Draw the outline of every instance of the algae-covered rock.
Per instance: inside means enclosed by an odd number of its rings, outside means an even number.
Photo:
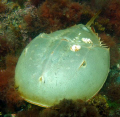
[[[103,85],[107,77],[109,70],[110,64],[110,60],[109,49],[102,45],[98,37],[90,28],[83,25],[79,24],[66,29],[57,31],[50,34],[41,34],[31,41],[28,45],[23,51],[20,57],[16,67],[15,76],[15,85],[19,92],[22,97],[26,100],[37,105],[46,106],[51,106],[57,103],[61,100],[65,98],[74,100],[81,99],[85,101],[89,99],[95,95],[99,91]]]

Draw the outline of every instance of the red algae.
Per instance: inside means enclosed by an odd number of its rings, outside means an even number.
[[[13,107],[14,103],[15,104],[18,106],[19,106],[21,105],[23,100],[22,99],[18,94],[15,88],[14,87],[14,75],[16,63],[18,59],[18,58],[12,55],[7,55],[6,58],[6,69],[0,69],[0,93],[1,91],[0,96],[1,97],[0,100],[5,101],[8,107],[10,106],[10,108],[9,108],[10,110],[13,109],[12,107],[11,109],[11,105]]]
[[[1,57],[0,55],[1,62],[0,60],[0,65],[1,69],[3,66],[5,69],[5,57],[8,53],[9,51],[10,53],[10,49],[6,40],[5,41],[6,37],[4,36],[0,36],[0,53]]]
[[[32,26],[33,24],[33,19],[30,13],[24,16],[24,20],[27,24],[28,26]]]
[[[0,13],[4,13],[6,10],[7,6],[0,1]]]
[[[120,29],[119,31],[120,27],[120,21],[119,23],[120,15],[120,1],[118,0],[113,0],[115,1],[111,0],[110,0],[106,6],[104,10],[105,11],[101,13],[101,17],[102,16],[99,20],[98,18],[98,22],[104,26],[105,26],[105,30],[106,32],[111,34],[115,36],[120,36]],[[105,22],[106,21],[108,22]]]
[[[76,2],[72,2],[68,0],[59,0],[57,1],[45,1],[38,9],[38,14],[40,21],[41,27],[44,27],[47,31],[48,32],[56,31],[56,30],[65,28],[73,25],[74,24],[79,22],[81,17],[82,4],[81,6],[80,4]]]

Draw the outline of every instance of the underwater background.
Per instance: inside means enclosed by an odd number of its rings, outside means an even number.
[[[0,0],[0,117],[120,117],[120,0]],[[74,101],[65,99],[61,101],[58,105],[54,105],[53,107],[45,108],[34,105],[27,102],[22,99],[17,91],[14,86],[14,77],[16,64],[21,53],[28,43],[38,35],[43,32],[48,34],[57,30],[63,29],[67,28],[76,24],[85,24],[100,10],[102,11],[90,27],[98,34],[101,39],[110,49],[110,71],[106,81],[102,89],[98,93],[97,95],[93,97],[90,101],[86,102],[79,100]]]

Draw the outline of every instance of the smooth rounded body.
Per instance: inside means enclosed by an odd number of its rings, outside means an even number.
[[[94,96],[102,87],[107,77],[109,71],[110,63],[109,49],[102,46],[96,34],[93,33],[90,28],[80,24],[75,26],[68,28],[64,30],[60,30],[50,34],[41,34],[31,41],[28,45],[23,51],[20,57],[16,67],[15,76],[15,84],[21,96],[26,100],[37,105],[45,106],[48,107],[53,105],[59,103],[59,101],[65,98],[74,100],[78,99],[87,100]]]

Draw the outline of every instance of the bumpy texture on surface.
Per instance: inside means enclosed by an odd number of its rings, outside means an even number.
[[[26,100],[32,103],[43,106],[51,106],[57,103],[64,98],[76,100],[77,99],[87,100],[94,96],[102,87],[107,77],[109,70],[110,62],[109,49],[104,47],[101,43],[96,34],[93,33],[90,28],[80,24],[64,30],[60,30],[50,34],[41,34],[38,36],[25,48],[20,57],[16,67],[15,80],[15,84],[22,97]]]

